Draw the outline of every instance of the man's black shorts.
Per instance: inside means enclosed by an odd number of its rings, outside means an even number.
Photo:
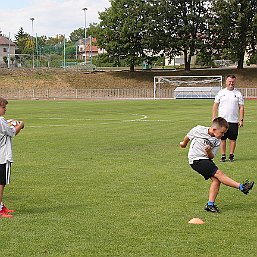
[[[195,160],[192,165],[191,163],[190,166],[207,180],[212,177],[214,176],[218,169],[218,168],[214,163],[212,160],[208,159],[203,159],[199,160]]]
[[[227,138],[231,140],[236,140],[238,135],[238,123],[227,123],[229,124],[229,128],[228,130],[221,139],[222,140],[226,140]]]

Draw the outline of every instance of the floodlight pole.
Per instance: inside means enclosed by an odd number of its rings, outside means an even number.
[[[33,40],[34,34],[33,21],[34,23],[35,18],[30,18],[30,19],[32,23],[32,49],[33,53],[32,54],[32,68],[34,69],[35,64],[34,66],[35,59],[34,61],[35,58],[34,55],[34,44]]]
[[[86,7],[82,9],[84,11],[85,23],[84,27],[84,31],[85,35],[84,33],[85,41],[84,39],[85,43],[84,41],[85,47],[85,65],[87,61],[86,58],[87,58],[86,51],[86,31],[87,33],[86,24],[86,14],[87,8]]]
[[[11,43],[10,38],[10,33],[9,31],[9,35],[8,48],[8,54],[7,52],[8,56],[7,54],[8,58],[7,60],[8,62],[8,70],[10,67],[10,41]]]
[[[63,68],[66,69],[66,45],[65,34],[64,36],[64,40],[63,45],[64,43],[63,49],[63,53],[64,51],[63,56]]]

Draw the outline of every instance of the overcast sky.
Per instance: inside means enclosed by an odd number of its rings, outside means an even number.
[[[34,30],[34,35],[43,36],[41,35],[54,36],[58,34],[65,34],[66,37],[69,37],[70,33],[76,29],[84,27],[85,21],[85,16],[82,8],[86,7],[88,9],[86,12],[86,18],[87,26],[91,23],[95,22],[99,23],[98,13],[103,11],[110,6],[109,0],[5,0],[0,0],[1,3],[0,8],[0,29],[4,35],[8,36],[9,32],[13,40],[14,36],[22,26],[24,31],[32,35],[32,22],[29,18],[34,18],[33,26]]]

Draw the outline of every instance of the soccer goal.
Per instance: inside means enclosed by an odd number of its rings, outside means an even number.
[[[179,99],[198,98],[202,99],[215,98],[215,96],[222,87],[222,76],[154,76],[154,99]]]

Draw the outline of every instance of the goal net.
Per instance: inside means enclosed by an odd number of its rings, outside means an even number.
[[[222,87],[222,76],[154,76],[154,99],[179,99],[198,98],[203,99],[214,98],[218,92]]]

